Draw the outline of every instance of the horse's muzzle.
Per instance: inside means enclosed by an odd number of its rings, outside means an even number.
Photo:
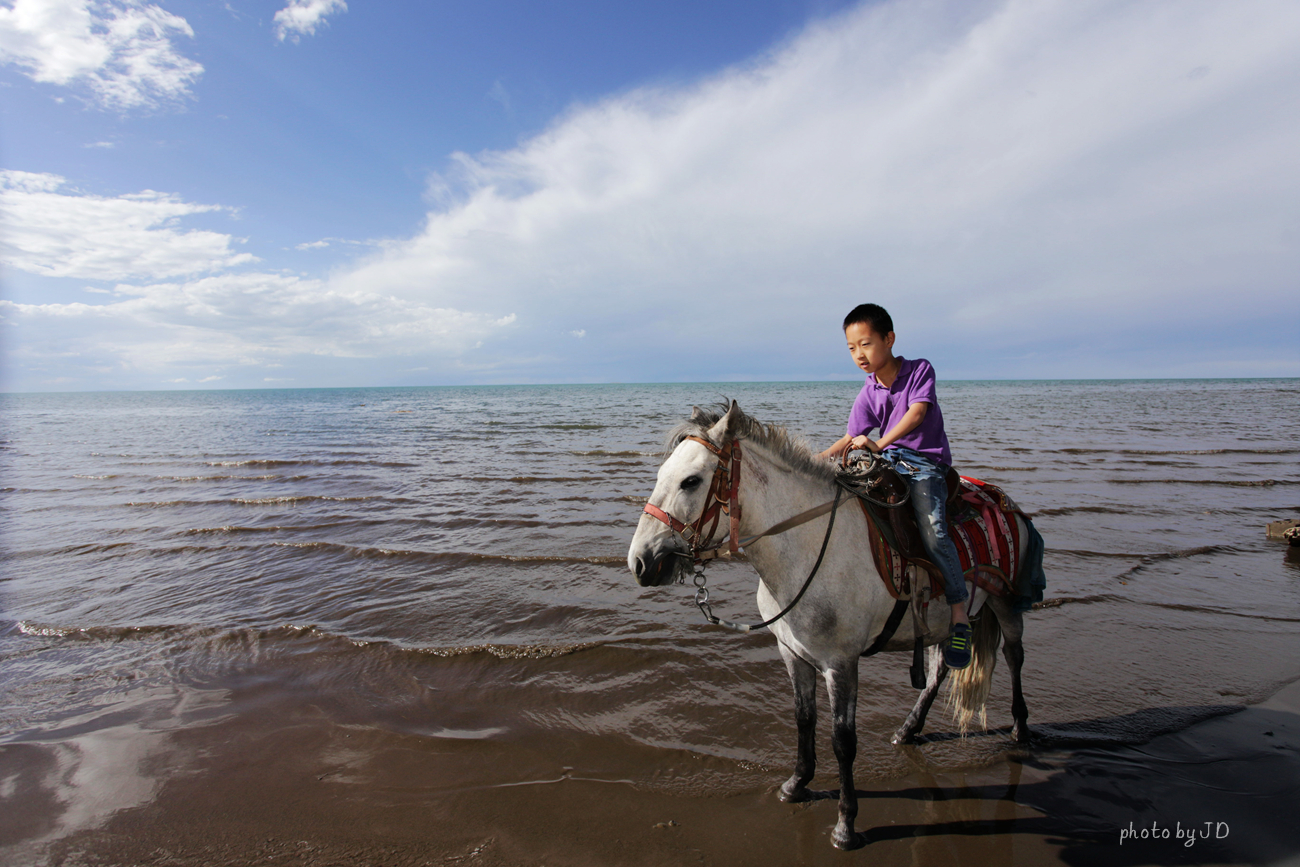
[[[645,587],[666,585],[674,582],[682,565],[686,561],[680,552],[670,549],[659,549],[655,550],[646,550],[637,555],[629,556],[629,567],[633,572],[639,585]]]

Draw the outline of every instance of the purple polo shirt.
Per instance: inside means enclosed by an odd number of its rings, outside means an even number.
[[[867,376],[864,386],[855,400],[848,423],[847,432],[850,437],[867,434],[874,428],[879,428],[882,436],[900,421],[912,404],[922,402],[930,405],[921,424],[908,434],[894,441],[890,446],[904,446],[951,466],[951,453],[935,391],[936,377],[931,364],[925,359],[910,360],[900,357],[901,365],[897,376],[890,388],[886,388],[877,381],[874,374]]]

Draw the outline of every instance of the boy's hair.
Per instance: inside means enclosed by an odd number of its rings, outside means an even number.
[[[891,317],[884,308],[876,304],[870,303],[857,305],[844,319],[843,331],[853,324],[867,324],[878,334],[884,337],[894,330]]]

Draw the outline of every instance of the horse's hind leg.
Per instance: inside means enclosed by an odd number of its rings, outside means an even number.
[[[814,797],[806,787],[814,775],[816,767],[815,740],[817,717],[816,689],[817,673],[814,667],[797,656],[783,645],[778,644],[779,651],[787,667],[794,691],[797,732],[797,751],[793,775],[781,786],[779,796],[782,801],[791,802],[805,801]]]
[[[913,743],[923,727],[928,713],[949,670],[943,661],[940,644],[926,648],[928,674],[926,687],[922,691],[913,708],[904,722],[891,738],[892,743],[897,745]]]
[[[1028,713],[1022,690],[1021,672],[1024,660],[1023,637],[1023,616],[1000,599],[992,607],[1001,627],[1004,639],[1003,654],[1011,675],[1013,728],[1012,738],[1019,743],[1027,743],[1030,739],[1030,732],[1027,723]]]

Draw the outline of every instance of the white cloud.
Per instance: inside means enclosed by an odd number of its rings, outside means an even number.
[[[314,35],[318,27],[325,23],[326,15],[348,11],[345,0],[292,0],[289,4],[275,14],[274,19],[277,38],[283,41],[287,38],[296,41],[303,35]]]
[[[204,230],[182,230],[176,226],[181,217],[223,210],[218,206],[187,203],[172,195],[150,191],[111,198],[65,190],[67,181],[58,175],[0,170],[0,262],[37,275],[114,281],[134,279],[159,279],[216,270],[256,260],[250,254],[231,251],[232,236]]]
[[[156,6],[133,0],[13,0],[8,6],[0,6],[0,62],[15,64],[35,81],[63,86],[85,84],[102,107],[114,110],[148,108],[189,95],[191,85],[203,71],[202,66],[179,53],[171,40],[177,35],[194,36],[187,21]]]
[[[1300,6],[1287,2],[970,2],[874,3],[810,30],[773,56],[683,89],[642,89],[573,111],[544,133],[510,151],[458,156],[452,171],[432,184],[455,202],[430,214],[423,231],[337,279],[339,287],[356,286],[444,306],[512,308],[539,335],[578,315],[600,327],[601,340],[583,342],[592,359],[557,359],[549,375],[565,377],[567,364],[635,365],[635,347],[654,344],[666,359],[694,358],[703,378],[729,370],[774,373],[835,338],[835,324],[849,306],[867,298],[893,302],[910,334],[966,360],[988,358],[991,348],[1053,340],[1082,345],[1101,333],[1161,334],[1201,354],[1203,334],[1223,321],[1222,297],[1236,299],[1227,314],[1242,320],[1294,296],[1300,256],[1294,235],[1300,216],[1300,112]],[[1135,375],[1124,358],[1086,358],[1081,351],[1068,375]],[[684,363],[664,362],[653,375],[691,376]]]
[[[370,293],[339,293],[320,281],[275,274],[248,273],[217,275],[187,282],[117,287],[118,301],[95,305],[79,303],[23,304],[0,300],[0,321],[16,330],[10,332],[11,365],[23,369],[43,369],[61,359],[75,358],[134,373],[156,373],[159,382],[193,367],[204,372],[224,366],[265,368],[293,361],[310,365],[312,358],[363,358],[402,356],[428,356],[447,360],[489,334],[497,333],[514,323],[514,315],[496,316],[420,305]]]

